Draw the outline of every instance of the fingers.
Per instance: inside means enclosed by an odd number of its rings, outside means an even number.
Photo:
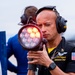
[[[40,54],[36,52],[28,52],[27,54],[27,58],[30,59],[39,59]]]
[[[40,58],[40,54],[38,52],[34,51],[31,51],[27,53],[27,58],[29,59],[28,64],[37,64],[37,63]],[[31,59],[31,60],[30,61],[30,59]]]
[[[40,56],[43,52],[44,50],[46,53],[46,49],[44,44],[43,46],[43,50],[41,51],[30,51],[27,53],[27,57],[30,58],[36,58],[40,57]]]
[[[43,46],[43,51],[48,53],[48,50],[45,44]]]
[[[43,61],[44,57],[47,53],[45,45],[43,45],[43,50],[41,51],[29,51],[27,54],[27,58],[30,59],[34,59],[30,61],[28,61],[28,64],[36,64],[40,62],[40,65]]]
[[[34,59],[36,60],[33,59],[32,61],[28,61],[28,64],[37,64],[38,60]]]
[[[43,50],[46,50],[45,45],[44,43],[43,48]]]
[[[28,55],[27,58],[30,59],[39,59],[39,57],[38,56],[34,56],[30,55],[32,56]]]

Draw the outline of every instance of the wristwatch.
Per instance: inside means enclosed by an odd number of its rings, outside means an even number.
[[[48,68],[50,70],[54,70],[56,68],[56,64],[54,62],[50,64]]]

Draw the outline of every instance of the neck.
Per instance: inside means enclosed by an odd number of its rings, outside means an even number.
[[[47,46],[49,47],[47,48],[57,47],[62,39],[62,37],[61,36],[57,36],[57,37],[51,40],[48,40]]]

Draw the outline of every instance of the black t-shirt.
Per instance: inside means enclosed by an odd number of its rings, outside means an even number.
[[[68,72],[75,72],[75,46],[74,46],[71,44],[67,42],[66,42],[65,38],[63,38],[57,48],[54,49],[49,55],[49,56],[56,64],[62,71],[67,73]],[[39,70],[38,71],[38,75],[51,75],[48,69],[44,66],[42,66],[38,65]]]

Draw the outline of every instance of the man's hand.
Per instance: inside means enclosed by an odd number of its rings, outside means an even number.
[[[40,50],[36,51],[29,51],[27,55],[28,60],[29,59],[34,59],[32,61],[28,61],[28,64],[38,64],[48,67],[50,64],[51,63],[53,62],[49,57],[45,47],[45,45],[43,45],[43,50],[41,52]]]

